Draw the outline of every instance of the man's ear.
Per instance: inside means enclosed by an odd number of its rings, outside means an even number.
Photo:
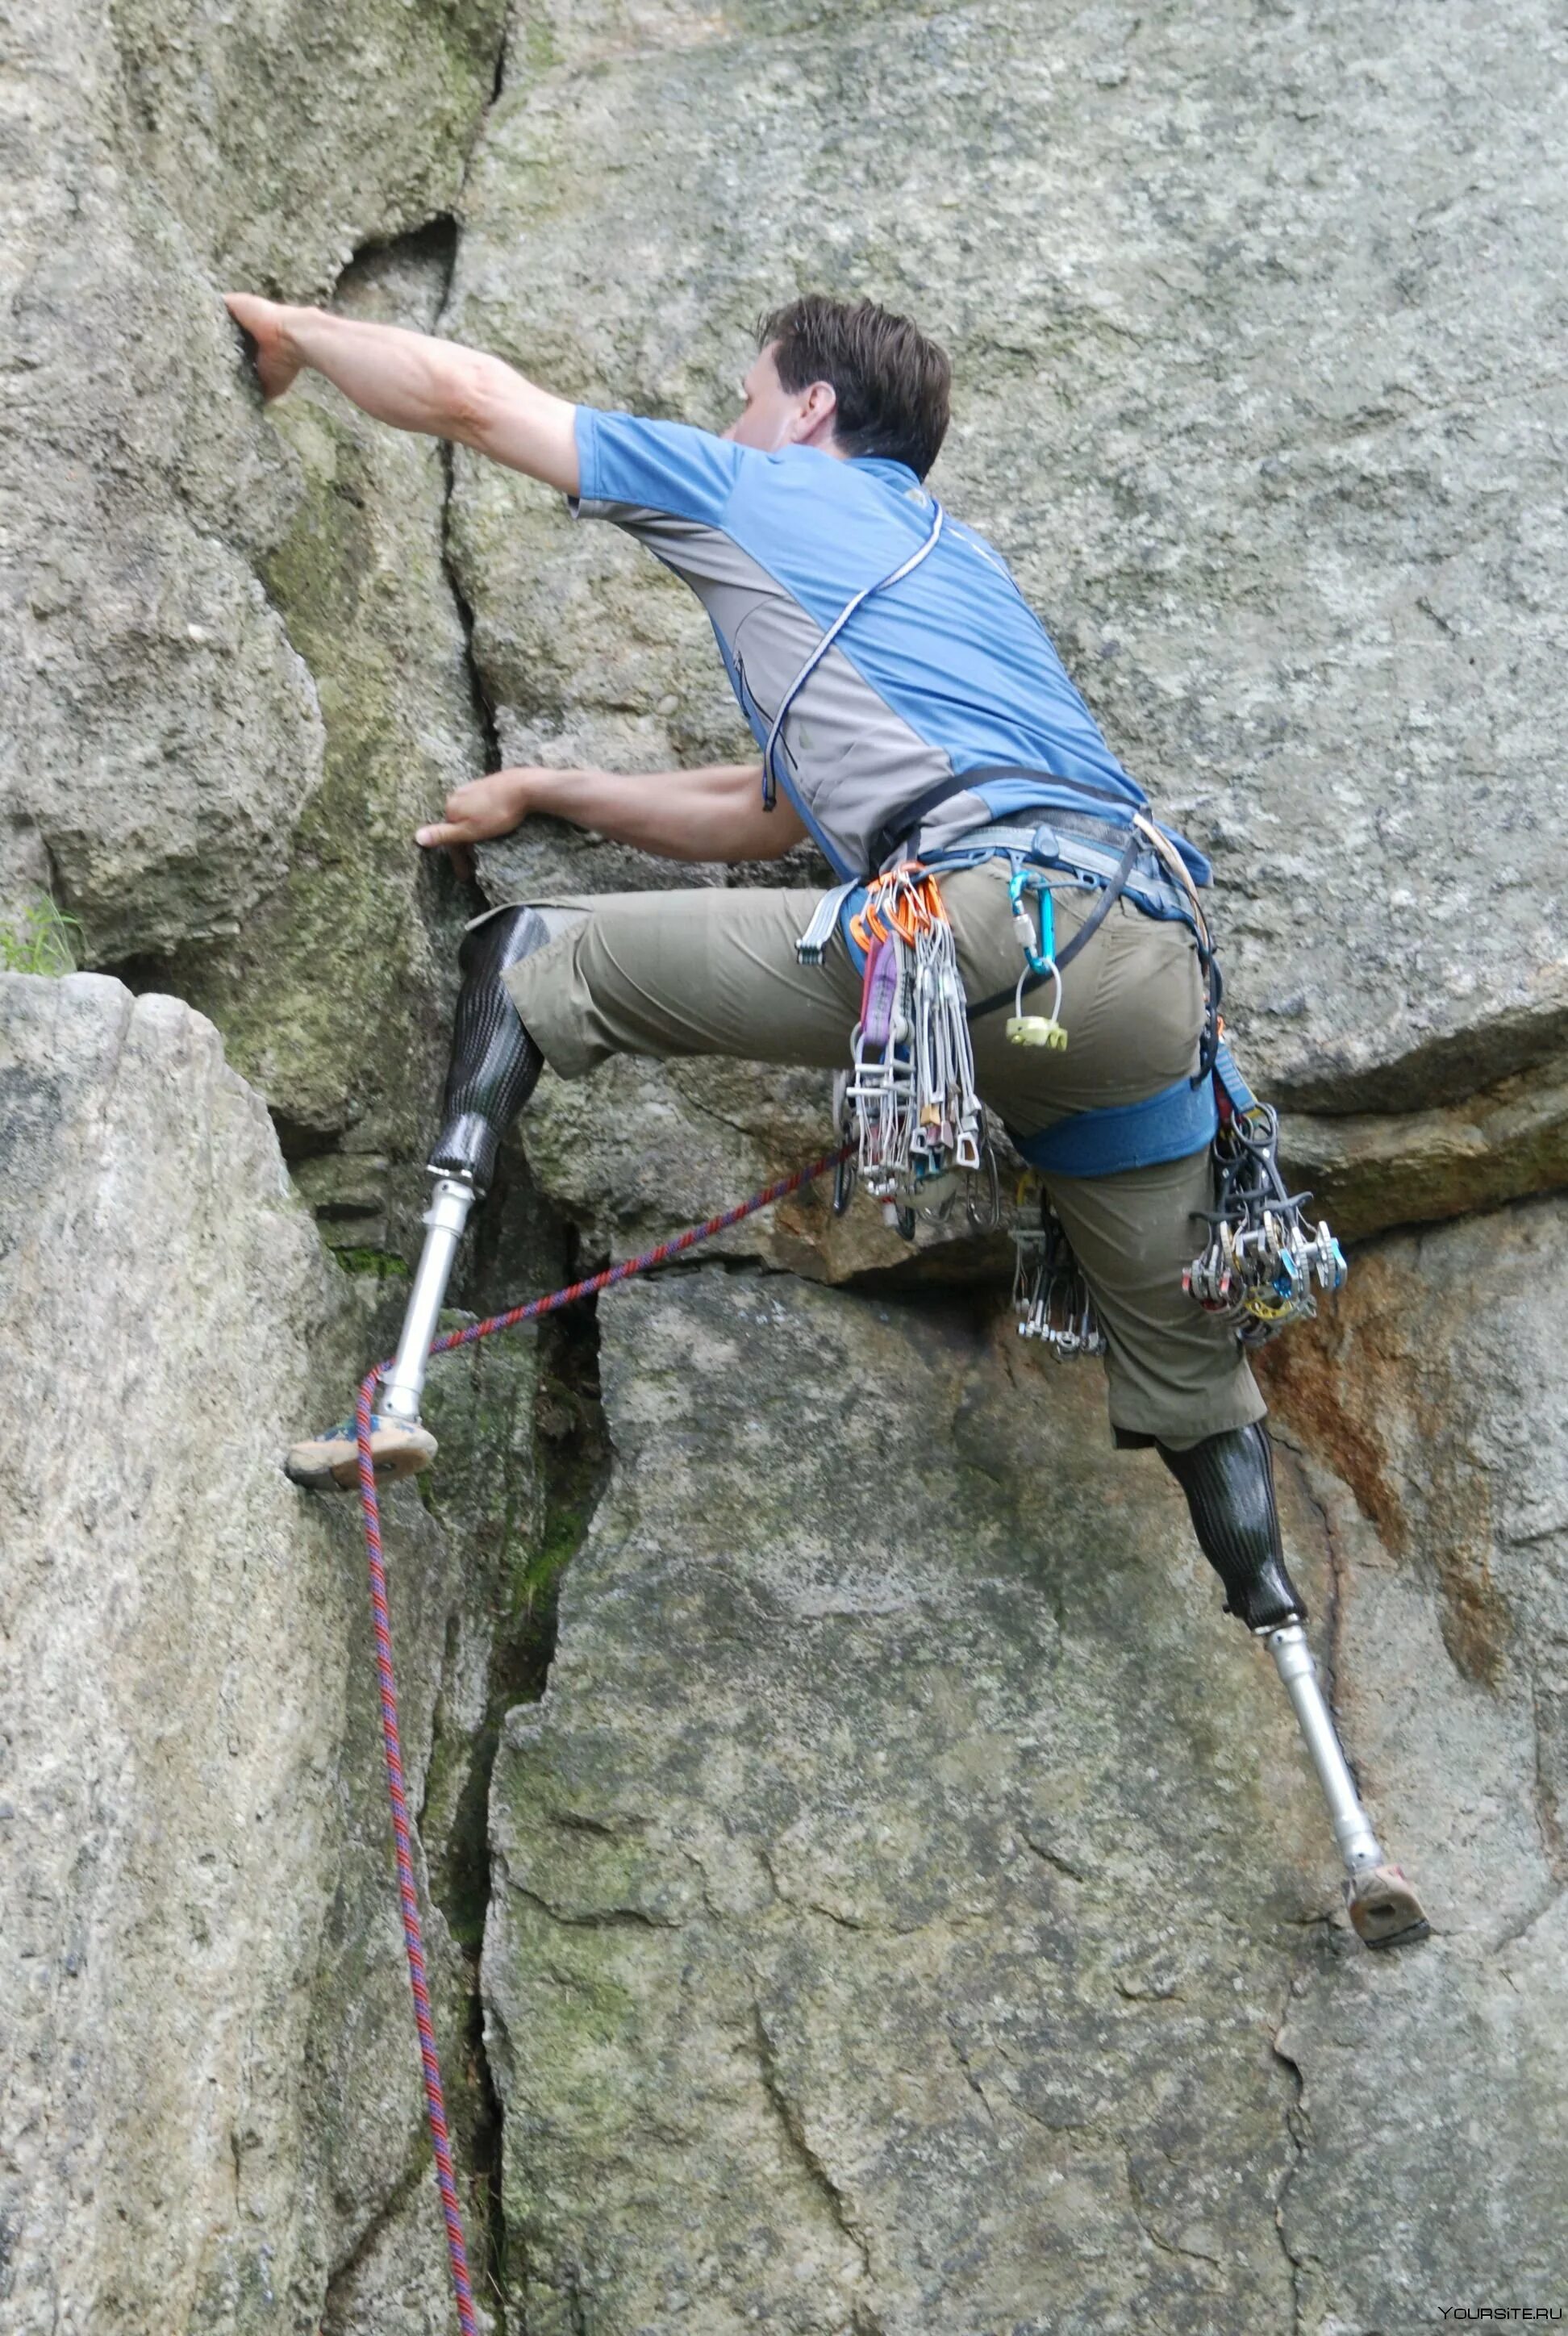
[[[816,443],[825,434],[831,434],[836,420],[837,401],[836,391],[833,384],[820,379],[810,385],[798,421],[797,443]]]

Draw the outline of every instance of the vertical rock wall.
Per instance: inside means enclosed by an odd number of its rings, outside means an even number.
[[[908,306],[953,349],[959,402],[938,489],[1005,548],[1125,760],[1216,859],[1232,1012],[1259,1079],[1290,1105],[1293,1155],[1362,1246],[1334,1319],[1281,1349],[1271,1379],[1290,1541],[1358,1773],[1436,1913],[1433,1944],[1393,1965],[1361,1954],[1338,1913],[1332,1856],[1278,1689],[1232,1628],[1156,1465],[1105,1454],[1099,1387],[1021,1359],[979,1249],[950,1246],[947,1298],[888,1294],[886,1236],[806,1195],[737,1236],[726,1264],[618,1296],[593,1325],[437,1372],[438,1475],[395,1502],[394,1595],[449,2078],[484,2308],[514,2333],[1034,2336],[1081,2329],[1409,2331],[1467,2299],[1562,2302],[1564,1455],[1557,1338],[1564,1078],[1559,792],[1561,25],[1538,5],[1082,9],[1018,0],[924,10],[447,4],[242,12],[140,0],[103,12],[24,9],[7,23],[0,539],[0,926],[49,893],[105,980],[0,984],[0,1300],[7,1314],[1,1883],[0,2316],[26,2331],[428,2336],[450,2324],[389,1874],[355,1523],[277,1475],[287,1436],[340,1409],[365,1354],[386,1347],[414,1244],[459,924],[483,899],[695,878],[541,822],[482,859],[483,896],[412,858],[408,832],[453,782],[496,756],[648,768],[746,752],[697,611],[654,567],[524,481],[365,423],[319,384],[262,414],[217,297],[234,281],[484,342],[571,396],[720,423],[760,308],[813,284]],[[544,1085],[456,1294],[482,1305],[739,1193],[820,1140],[823,1083],[709,1062]],[[342,1264],[326,1266],[274,1146]]]
[[[1279,1348],[1272,1388],[1288,1418],[1339,1464],[1341,1483],[1317,1478],[1337,1565],[1333,1652],[1339,1707],[1396,1836],[1422,1851],[1438,1932],[1436,1952],[1386,1976],[1359,1958],[1328,1984],[1298,1979],[1279,2046],[1300,2070],[1302,2151],[1283,2222],[1308,2326],[1421,2325],[1437,2298],[1555,2305],[1564,2272],[1558,2200],[1564,2177],[1565,1838],[1568,1731],[1562,1665],[1568,1640],[1568,1481],[1563,1343],[1564,1202],[1556,1198],[1385,1242],[1361,1260],[1345,1303],[1314,1338]]]
[[[4,2018],[0,2283],[9,2329],[266,2331],[315,2325],[331,2270],[419,2161],[417,2076],[409,2053],[378,1794],[359,1555],[343,1521],[287,1484],[278,1461],[295,1424],[344,1383],[367,1325],[289,1188],[261,1100],[225,1066],[216,1031],[171,998],[134,999],[111,980],[5,978],[0,1101],[5,1135],[0,1228],[7,1371],[4,1501]],[[392,1561],[404,1641],[411,1760],[422,1773],[458,1557],[410,1504],[399,1504]]]

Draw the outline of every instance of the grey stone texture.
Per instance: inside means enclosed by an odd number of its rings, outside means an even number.
[[[1568,1469],[1564,1457],[1563,1201],[1556,1197],[1383,1243],[1362,1259],[1333,1320],[1276,1351],[1270,1394],[1317,1454],[1333,1455],[1341,1483],[1313,1474],[1336,1568],[1333,1656],[1337,1701],[1365,1780],[1425,1878],[1439,1939],[1391,1975],[1359,1958],[1325,1977],[1299,1976],[1278,2045],[1300,2071],[1301,2158],[1287,2200],[1283,2236],[1300,2271],[1306,2328],[1429,2326],[1439,2303],[1487,2301],[1560,2306],[1564,2271],[1560,2211],[1568,2141],[1563,2068],[1568,1722],[1563,1654],[1568,1640]],[[1433,2177],[1446,2166],[1464,2168],[1451,2185]]]
[[[527,2249],[516,2306],[528,2331],[1006,2331],[1419,2329],[1467,2296],[1551,2302],[1563,2273],[1562,1849],[1563,1548],[1561,1359],[1552,1347],[1563,1212],[1555,1202],[1380,1251],[1339,1325],[1289,1377],[1279,1463],[1287,1543],[1363,1788],[1427,1896],[1438,1935],[1402,1961],[1368,1957],[1346,1929],[1327,1825],[1271,1664],[1229,1621],[1157,1462],[1104,1452],[1093,1377],[1041,1366],[1001,1322],[927,1299],[876,1302],[718,1269],[624,1293],[602,1322],[616,1476],[564,1591],[561,1642],[545,1702],[510,1719],[492,1802],[495,1894],[484,1952],[491,2057],[505,2110],[507,2215]],[[1322,1454],[1356,1444],[1329,1405],[1371,1425],[1390,1487],[1378,1530]],[[1463,1369],[1447,1334],[1475,1278],[1496,1293],[1480,1373]],[[1420,1456],[1437,1420],[1458,1450],[1435,1477]],[[1474,1469],[1496,1487],[1495,1514],[1475,1517]]]
[[[480,892],[412,853],[410,829],[492,757],[648,769],[748,752],[699,610],[654,563],[515,476],[368,425],[317,384],[264,414],[218,297],[233,282],[482,342],[570,396],[721,423],[761,309],[802,286],[870,291],[928,320],[955,355],[958,418],[934,483],[1005,550],[1125,762],[1215,860],[1231,1017],[1257,1083],[1288,1105],[1290,1159],[1360,1245],[1340,1303],[1266,1358],[1287,1536],[1350,1754],[1383,1833],[1427,1896],[1437,1936],[1402,1961],[1368,1957],[1347,1929],[1323,1815],[1267,1659],[1230,1622],[1158,1463],[1107,1452],[1097,1375],[1042,1369],[997,1309],[998,1247],[939,1228],[911,1258],[864,1207],[837,1222],[818,1187],[736,1231],[725,1261],[618,1293],[592,1320],[436,1366],[437,1472],[386,1503],[406,1753],[419,1809],[438,2021],[481,2299],[509,2336],[1075,2336],[1080,2331],[1413,2336],[1466,2301],[1562,2304],[1568,1767],[1561,790],[1563,24],[1541,1],[1234,8],[595,0],[230,10],[140,0],[101,11],[28,3],[0,26],[0,928],[52,895],[96,975],[0,984],[0,2321],[36,2336],[431,2336],[452,2324],[403,1968],[355,1511],[288,1487],[278,1459],[392,1343],[414,1248],[461,920],[484,900],[666,882],[808,881],[811,865],[677,868],[541,821],[482,855]],[[712,1061],[543,1084],[453,1294],[484,1310],[737,1198],[827,1141],[826,1081]]]
[[[380,1722],[356,1505],[299,1493],[279,1465],[301,1422],[335,1416],[366,1356],[389,1343],[358,1282],[329,1265],[286,1172],[261,1098],[225,1066],[217,1031],[179,1001],[83,976],[0,978],[0,1332],[7,1359],[0,1574],[0,1897],[8,1910],[0,1970],[0,2318],[8,2331],[147,2336],[443,2328],[448,2304],[395,1893],[382,1767]],[[498,1648],[527,1643],[532,1606],[548,1588],[534,1344],[525,1332],[496,1352],[437,1367],[429,1406],[452,1475],[430,1503],[405,1486],[384,1500],[407,1776],[433,1880],[426,1941],[453,2123],[466,2165],[489,2109],[468,2040],[484,1884],[483,1817]],[[481,2278],[489,2244],[482,2179],[468,2202]]]
[[[455,200],[471,130],[492,82],[501,24],[493,0],[454,8],[384,8],[370,0],[344,13],[291,5],[265,17],[208,7],[25,5],[5,19],[5,449],[0,458],[0,601],[6,638],[0,699],[0,762],[6,777],[0,904],[51,881],[82,922],[87,959],[100,965],[234,930],[286,871],[294,823],[322,782],[323,714],[317,684],[267,594],[259,570],[286,537],[307,482],[260,409],[218,293],[231,281],[307,298],[327,292],[356,247],[421,223]]]
[[[339,1245],[383,1247],[411,1198],[395,1169],[433,1137],[462,909],[451,900],[444,861],[429,864],[410,840],[453,785],[484,766],[485,742],[462,619],[443,564],[446,450],[436,442],[373,425],[318,376],[307,377],[267,423],[292,458],[300,495],[287,532],[266,560],[267,587],[316,678],[323,730],[322,783],[297,821],[284,879],[258,900],[231,939],[183,942],[156,973],[222,1027],[230,1060],[263,1089],[320,1188],[312,1194]],[[337,281],[333,306],[347,315],[430,331],[438,318],[450,265],[451,236],[437,229],[357,260]]]
[[[355,1831],[375,1824],[373,1702],[364,1687],[363,1601],[353,1542],[283,1479],[278,1461],[296,1420],[341,1382],[364,1326],[289,1188],[261,1100],[224,1066],[216,1031],[173,998],[132,999],[116,982],[82,975],[62,981],[5,978],[0,1216],[7,1385],[5,1458],[4,1903],[4,2318],[17,2331],[246,2330],[295,2325],[381,2183],[399,2176],[414,2146],[417,2078],[396,1993],[397,1927],[379,1893],[335,1901]],[[327,2148],[311,2058],[335,2029],[360,2040]],[[418,1510],[397,1548],[414,1611],[440,1578]],[[415,1761],[432,1697],[428,1682],[410,1704]]]
[[[1313,1807],[1258,1656],[1213,1626],[1214,1595],[1158,1469],[1105,1455],[1090,1382],[1020,1360],[1017,1338],[921,1301],[872,1303],[712,1267],[604,1309],[602,1371],[618,1455],[613,1486],[565,1587],[561,1642],[544,1703],[510,1720],[492,1803],[496,1890],[485,1950],[491,2058],[505,2107],[507,2214],[526,2244],[523,2326],[820,2331],[1130,2327],[1137,2312],[1169,2328],[1288,2324],[1291,2277],[1274,2228],[1274,2202],[1292,2166],[1287,2075],[1271,2047],[1302,1936],[1329,1903]],[[1291,1537],[1316,1589],[1322,1543],[1299,1504]]]

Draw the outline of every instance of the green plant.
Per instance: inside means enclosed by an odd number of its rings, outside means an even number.
[[[334,1246],[332,1252],[340,1267],[349,1273],[371,1274],[379,1279],[409,1278],[411,1270],[404,1259],[392,1252],[371,1246]]]
[[[70,933],[80,930],[80,921],[60,910],[53,900],[45,896],[9,922],[0,922],[0,970],[60,977],[76,970],[76,958]]]

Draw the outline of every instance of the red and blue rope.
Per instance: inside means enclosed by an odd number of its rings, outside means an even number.
[[[385,1751],[404,1939],[453,2289],[462,2336],[479,2336],[456,2186],[429,1995],[404,1773],[378,1496],[371,1452],[372,1416],[376,1387],[394,1364],[390,1358],[367,1372],[359,1386],[355,1416],[360,1499],[366,1544]],[[558,1290],[433,1340],[429,1353],[439,1355],[565,1309],[675,1258],[806,1185],[836,1165],[844,1153],[837,1151],[774,1182],[743,1202],[628,1260]]]

